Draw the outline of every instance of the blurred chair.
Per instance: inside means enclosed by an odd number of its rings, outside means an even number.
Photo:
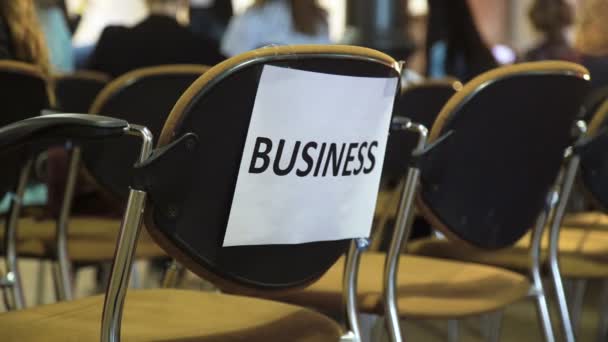
[[[78,113],[88,113],[93,102],[102,89],[110,82],[111,76],[99,72],[91,71],[77,71],[73,73],[57,75],[53,77],[53,85],[56,98],[56,109],[63,112]]]
[[[399,325],[400,319],[457,319],[499,311],[511,303],[531,296],[535,298],[544,337],[548,341],[555,341],[540,273],[540,242],[549,211],[553,187],[563,161],[564,151],[572,141],[570,134],[588,85],[588,72],[578,65],[564,62],[539,62],[500,68],[483,74],[469,82],[447,102],[435,122],[429,138],[429,147],[425,148],[426,130],[420,127],[421,136],[410,165],[405,187],[401,196],[398,219],[388,255],[371,252],[347,257],[346,267],[355,269],[359,259],[358,303],[362,312],[385,315],[392,341],[402,341]],[[526,261],[531,264],[530,280],[503,269],[471,263],[400,254],[408,238],[414,209],[412,205],[420,176],[420,187],[417,204],[421,214],[437,229],[450,238],[454,246],[475,246],[482,250],[494,250],[511,246],[534,226],[533,240]],[[344,262],[340,261],[316,283],[301,292],[282,298],[291,303],[310,305],[331,312],[336,312],[342,299],[341,286]],[[539,101],[558,92],[569,94],[549,101]],[[403,121],[404,128],[416,128],[411,122]],[[385,270],[383,283],[380,275],[381,269]],[[455,338],[453,329],[449,337]]]
[[[4,314],[0,316],[0,328],[6,341],[64,340],[67,326],[71,337],[80,340],[93,340],[99,338],[99,320],[102,316],[102,341],[117,341],[121,335],[126,340],[243,340],[338,341],[342,332],[337,324],[324,316],[304,309],[268,301],[220,294],[172,290],[126,291],[133,256],[147,195],[149,199],[145,212],[146,228],[165,250],[195,273],[212,281],[224,291],[263,295],[270,295],[298,289],[316,281],[345,252],[351,240],[306,243],[299,245],[268,245],[222,248],[222,237],[226,230],[226,218],[230,210],[237,171],[239,167],[262,67],[269,65],[341,75],[375,77],[399,77],[397,63],[388,56],[365,48],[337,46],[286,46],[260,49],[228,60],[210,69],[186,91],[174,108],[162,131],[157,150],[150,156],[151,136],[139,126],[128,125],[128,133],[143,136],[145,141],[131,186],[103,311],[101,305],[104,300],[101,296]],[[96,176],[100,170],[89,166],[91,173]],[[353,341],[352,335],[347,335],[345,340]]]
[[[383,171],[381,183],[381,189],[378,197],[376,209],[376,227],[370,250],[375,251],[380,249],[390,239],[390,235],[385,234],[386,228],[390,221],[394,219],[397,214],[401,185],[408,167],[409,155],[416,145],[416,138],[412,136],[394,133],[389,135],[383,167]],[[425,81],[403,88],[400,95],[395,104],[394,111],[396,117],[406,117],[414,122],[430,127],[449,98],[462,88],[462,84],[457,79],[442,79],[434,80],[430,79]]]
[[[112,260],[114,256],[114,247],[119,234],[120,221],[113,216],[114,209],[126,201],[126,197],[119,197],[127,192],[130,180],[130,170],[137,157],[137,148],[130,140],[116,139],[107,142],[105,147],[90,141],[85,147],[94,158],[86,159],[85,164],[101,168],[110,175],[98,173],[115,181],[107,190],[102,186],[98,188],[102,197],[110,199],[105,201],[80,200],[77,195],[77,173],[80,163],[80,148],[70,148],[65,169],[73,176],[59,175],[60,179],[49,180],[49,207],[58,209],[50,214],[57,219],[47,219],[39,220],[30,218],[21,220],[18,234],[15,242],[20,256],[38,259],[49,259],[57,262],[54,272],[57,296],[59,300],[71,300],[73,296],[72,281],[73,277],[72,264],[87,265],[104,263]],[[180,65],[146,68],[128,73],[111,82],[97,97],[90,110],[91,114],[103,111],[136,122],[141,121],[150,126],[155,133],[159,134],[163,123],[180,96],[190,85],[196,79],[209,68],[203,66]],[[144,233],[138,245],[136,257],[141,258],[165,258],[166,254]],[[97,181],[84,172],[83,176],[85,184]],[[73,198],[76,194],[76,213],[72,214]],[[111,160],[98,167],[100,158],[107,158]],[[86,207],[82,202],[92,205],[104,205],[104,207]],[[49,163],[62,162],[50,157]]]
[[[57,242],[51,246],[57,253],[60,280],[59,285],[62,299],[72,299],[72,290],[70,284],[72,279],[71,264],[75,262],[92,264],[111,260],[114,252],[114,245],[119,233],[120,221],[111,215],[121,204],[126,202],[132,176],[130,171],[138,156],[137,143],[125,137],[101,143],[92,142],[85,145],[84,161],[85,167],[97,170],[96,177],[92,177],[86,172],[82,175],[85,183],[97,184],[97,188],[103,201],[93,202],[99,204],[104,203],[112,208],[80,208],[84,213],[70,214],[70,205],[74,196],[75,179],[65,179],[65,192],[55,188],[48,192],[55,194],[52,199],[66,205],[61,207],[58,223],[62,229],[57,232]],[[89,111],[92,114],[102,113],[133,122],[138,122],[148,126],[153,134],[160,134],[162,126],[176,102],[185,90],[209,68],[205,66],[193,65],[169,65],[139,69],[125,74],[111,82],[98,94]],[[137,249],[137,258],[163,258],[167,256],[146,234],[142,234]],[[73,150],[70,157],[68,174],[74,175],[79,168],[81,151]]]
[[[556,297],[562,322],[562,328],[567,336],[572,340],[578,329],[587,280],[603,280],[608,284],[608,215],[601,212],[566,213],[564,208],[560,213],[564,218],[555,218],[551,229],[543,236],[541,244],[541,257],[557,290]],[[608,198],[603,187],[605,183],[605,149],[603,134],[608,119],[608,102],[604,102],[594,115],[586,115],[591,122],[582,142],[578,144],[573,153],[582,158],[580,168],[579,183],[592,202],[601,208],[606,208],[602,203]],[[528,235],[518,241],[513,247],[496,252],[491,253],[477,249],[463,247],[442,239],[433,238],[414,242],[407,247],[410,253],[476,262],[503,267],[520,272],[528,272],[530,267],[528,252],[532,236]],[[605,337],[608,332],[608,313],[601,304],[602,318],[599,329],[600,335]],[[562,291],[562,279],[572,281],[570,293],[566,293]],[[604,296],[608,302],[608,286]],[[594,143],[584,144],[590,140]]]
[[[0,125],[6,125],[23,119],[40,115],[42,110],[50,108],[52,104],[52,98],[50,90],[47,84],[47,79],[37,67],[16,61],[2,60],[0,64],[0,82],[2,86],[3,99],[1,107]],[[0,285],[3,289],[5,301],[8,308],[22,308],[24,304],[21,282],[17,260],[17,247],[14,242],[17,237],[16,227],[19,216],[9,214],[4,215],[5,227],[0,233],[3,243],[0,247],[0,253],[5,257],[6,267],[6,274],[0,280]],[[2,157],[2,166],[0,170],[0,197],[10,196],[11,208],[21,207],[26,184],[20,184],[21,188],[15,186],[19,178],[21,164],[29,164],[22,151],[15,150],[8,153],[4,153]]]

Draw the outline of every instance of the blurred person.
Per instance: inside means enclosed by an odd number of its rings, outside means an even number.
[[[580,56],[578,61],[590,71],[592,88],[596,90],[600,88],[608,86],[608,23],[605,18],[608,18],[608,1],[604,0],[585,0],[579,5],[581,6],[576,24],[575,43],[575,48]]]
[[[149,11],[149,16],[132,28],[121,26],[110,26],[105,28],[88,62],[88,69],[104,72],[112,76],[118,76],[134,69],[149,66],[168,64],[202,64],[212,66],[222,61],[224,57],[220,54],[218,45],[211,41],[197,36],[177,21],[177,15],[187,6],[187,2],[179,0],[145,0]]]
[[[233,14],[233,10],[232,1],[228,0],[190,0],[190,27],[193,32],[218,43],[219,44],[225,32],[229,22]]]
[[[427,55],[427,72],[429,77],[436,78],[451,76],[465,82],[482,73],[498,66],[498,64],[489,48],[484,41],[476,25],[469,6],[466,0],[428,0],[429,12],[426,41]]]
[[[68,23],[65,2],[61,0],[36,0],[37,10],[38,17],[43,31],[50,56],[50,62],[53,67],[54,71],[66,73],[74,71],[75,65],[75,61],[71,38],[71,32]]]
[[[577,61],[578,57],[576,52],[570,45],[567,40],[565,31],[573,22],[573,8],[564,0],[535,0],[529,11],[529,17],[534,28],[543,36],[540,43],[525,54],[524,60],[528,61],[547,60],[556,60]]]
[[[243,14],[233,17],[222,40],[221,51],[228,56],[232,56],[270,44],[290,45],[303,44],[330,44],[327,13],[315,0],[256,0],[254,5],[248,8]]]
[[[16,60],[36,65],[45,73],[49,73],[50,70],[48,53],[43,35],[36,15],[35,6],[32,0],[2,0],[0,3],[0,59],[7,59]]]

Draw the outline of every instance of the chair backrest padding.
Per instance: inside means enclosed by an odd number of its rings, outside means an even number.
[[[163,216],[164,209],[156,208],[147,211],[146,227],[162,246],[196,273],[213,281],[224,290],[233,291],[274,292],[304,286],[317,279],[343,254],[349,242],[344,240],[296,245],[251,246],[223,248],[222,244],[237,180],[237,176],[260,78],[264,65],[268,65],[338,75],[369,77],[399,77],[398,66],[393,59],[379,52],[363,48],[343,46],[283,46],[259,49],[230,59],[212,68],[194,83],[182,97],[172,112],[164,128],[159,141],[160,147],[189,132],[195,132],[200,140],[198,154],[195,160],[196,174],[177,220]],[[175,177],[180,177],[180,172],[176,170]]]
[[[73,113],[88,113],[94,100],[101,91],[111,80],[110,76],[98,72],[88,71],[78,71],[71,74],[58,75],[53,78],[53,83],[56,100],[56,106],[59,111]]]
[[[429,139],[431,143],[450,131],[451,135],[430,153],[422,169],[419,203],[422,212],[433,226],[451,237],[482,248],[501,248],[516,242],[531,228],[546,202],[548,192],[555,181],[563,161],[565,148],[571,143],[574,124],[589,88],[588,71],[579,65],[565,62],[534,62],[499,68],[481,75],[470,82],[446,104],[432,128]]]
[[[605,100],[592,117],[588,129],[587,135],[591,138],[595,139],[583,152],[581,156],[580,174],[580,178],[586,192],[591,195],[593,202],[603,208],[608,208],[608,100]]]
[[[462,86],[460,82],[454,79],[446,79],[444,80],[429,80],[422,83],[413,85],[402,90],[401,94],[395,104],[394,110],[395,116],[406,117],[417,123],[421,123],[426,127],[431,127],[443,107],[446,103]],[[393,132],[389,137],[383,167],[382,183],[383,187],[392,187],[396,185],[402,177],[404,177],[410,162],[410,157],[411,153],[416,146],[418,138],[413,133]]]
[[[90,109],[90,113],[121,118],[133,124],[143,125],[151,131],[155,139],[159,136],[164,123],[175,104],[185,90],[201,75],[209,68],[201,65],[168,65],[156,67],[143,68],[128,73],[111,82],[99,95]],[[118,139],[96,144],[88,144],[83,155],[87,169],[92,173],[96,181],[113,196],[122,200],[126,200],[132,179],[131,171],[134,164],[138,159],[140,148],[140,141],[126,136]]]

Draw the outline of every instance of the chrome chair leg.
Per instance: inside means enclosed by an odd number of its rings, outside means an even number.
[[[413,203],[417,189],[420,176],[420,169],[416,166],[411,166],[408,171],[400,200],[396,223],[393,235],[384,267],[384,289],[383,293],[385,317],[387,324],[389,337],[392,342],[402,342],[403,338],[400,328],[401,319],[398,311],[397,274],[399,267],[399,262],[401,253],[409,237],[414,213]],[[425,148],[428,134],[428,130],[423,125],[417,124],[408,121],[402,123],[401,129],[411,131],[418,134],[418,141],[416,149],[413,152],[413,156],[421,155]]]
[[[546,296],[546,291],[542,281],[541,266],[542,266],[541,255],[541,241],[549,213],[553,204],[552,205],[551,195],[548,198],[548,204],[543,212],[539,215],[531,237],[532,238],[530,251],[532,284],[531,295],[535,298],[538,317],[539,319],[545,341],[550,342],[556,341],[551,321],[548,304]]]
[[[68,255],[68,223],[70,215],[77,178],[80,161],[81,151],[79,147],[72,147],[70,151],[69,165],[63,199],[57,224],[56,236],[57,280],[59,299],[63,301],[66,300],[72,300],[73,296],[73,280],[72,265]]]
[[[599,312],[600,310],[599,318],[597,336],[597,342],[604,342],[608,340],[608,279],[603,279],[602,283],[599,306]]]
[[[603,342],[608,341],[608,279],[604,279],[602,282],[602,288],[600,294],[600,306],[599,310],[600,312],[600,316],[598,324],[597,335],[597,342]]]
[[[36,294],[35,301],[36,305],[41,305],[44,303],[45,291],[46,288],[45,283],[47,271],[47,262],[41,259],[38,263],[36,278]]]
[[[174,288],[178,286],[182,279],[184,274],[185,270],[184,266],[177,261],[176,260],[172,260],[164,275],[161,286],[164,288]]]
[[[346,258],[343,279],[343,291],[345,307],[346,327],[347,332],[343,337],[354,341],[362,341],[361,332],[358,316],[358,306],[357,289],[358,273],[361,254],[369,245],[369,241],[366,239],[352,239]]]
[[[482,333],[485,341],[490,342],[498,342],[500,338],[502,319],[504,314],[504,310],[500,310],[493,313],[486,314],[482,316]]]
[[[28,160],[21,169],[19,179],[14,196],[11,202],[10,214],[6,223],[5,242],[5,247],[6,269],[5,281],[11,294],[11,307],[6,309],[13,310],[19,310],[25,308],[25,302],[17,257],[17,232],[23,196],[27,185],[33,162],[32,160]]]
[[[587,282],[585,279],[577,279],[573,281],[573,288],[570,303],[571,319],[573,327],[573,331],[576,338],[580,330],[581,318],[584,301],[584,297],[586,292],[586,288]]]
[[[126,295],[138,237],[141,229],[142,218],[146,200],[146,192],[139,190],[131,189],[129,195],[125,213],[122,221],[118,239],[109,283],[106,291],[102,316],[101,333],[101,342],[119,342],[123,308]],[[152,135],[148,129],[142,126],[134,125],[129,125],[129,134],[139,136],[143,140],[139,161],[144,162],[151,155],[153,140]]]
[[[458,342],[459,340],[459,321],[457,320],[448,320],[447,323],[447,341],[450,342]]]
[[[556,209],[551,221],[550,230],[548,261],[550,269],[550,277],[553,283],[560,316],[560,321],[564,339],[568,342],[574,342],[575,338],[573,326],[569,310],[559,263],[559,235],[562,221],[566,211],[569,197],[575,180],[580,161],[579,155],[571,155],[565,171],[563,183],[562,184]]]

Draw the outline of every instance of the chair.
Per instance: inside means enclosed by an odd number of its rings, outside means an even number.
[[[205,341],[246,340],[337,341],[343,333],[338,325],[322,315],[289,305],[238,296],[175,290],[125,291],[143,212],[148,231],[168,253],[197,274],[204,276],[227,292],[271,295],[301,288],[317,280],[345,251],[351,241],[345,240],[288,245],[264,245],[221,248],[235,185],[235,180],[262,71],[268,65],[327,74],[373,78],[399,78],[398,64],[388,56],[366,48],[335,46],[287,46],[260,49],[227,60],[210,69],[186,91],[174,108],[162,131],[157,150],[150,156],[150,135],[140,127],[129,125],[129,133],[143,136],[145,143],[135,171],[106,297],[102,321],[102,341],[116,341],[121,336],[126,340],[196,340]],[[0,331],[7,332],[8,341],[38,340],[43,335],[46,341],[64,340],[67,326],[75,339],[88,340],[98,338],[102,296],[1,314]],[[90,168],[91,173],[97,177],[97,168]],[[148,195],[147,210],[143,211],[144,203]]]
[[[384,231],[389,221],[394,218],[397,213],[400,190],[400,184],[408,167],[408,158],[403,157],[414,149],[416,145],[415,137],[399,134],[391,134],[388,141],[383,168],[380,193],[378,197],[376,215],[377,219],[376,229],[374,233],[377,237],[372,240],[371,250],[379,250],[385,238]],[[405,117],[426,127],[430,127],[443,106],[454,94],[462,88],[462,84],[454,79],[439,79],[435,80],[428,80],[403,88],[397,101],[394,109],[396,117]]]
[[[430,148],[424,149],[425,129],[418,127],[421,137],[413,154],[418,156],[410,170],[400,204],[399,215],[388,255],[377,253],[363,253],[360,257],[358,293],[358,303],[362,312],[385,314],[392,341],[402,341],[399,323],[401,318],[456,319],[494,312],[529,295],[535,296],[545,340],[554,341],[554,336],[549,317],[544,288],[540,279],[539,246],[547,215],[547,199],[558,174],[565,149],[571,141],[570,132],[588,86],[586,69],[574,64],[558,62],[542,62],[503,67],[483,74],[468,83],[446,103],[433,126],[429,140]],[[419,211],[433,226],[452,240],[454,245],[473,245],[480,249],[493,250],[510,246],[535,225],[531,250],[532,262],[531,279],[497,268],[459,261],[437,259],[400,253],[407,239],[419,173],[420,185],[417,203]],[[343,263],[338,263],[319,281],[301,292],[282,298],[290,303],[310,305],[334,312],[341,297],[341,278]],[[548,104],[541,100],[558,91],[570,94]],[[346,266],[351,268],[358,258],[348,256]],[[511,135],[516,128],[518,140],[514,142]],[[384,281],[380,280],[380,269],[384,269]],[[405,121],[405,128],[415,126]]]
[[[65,112],[78,113],[87,113],[96,97],[106,85],[110,82],[111,78],[109,75],[93,71],[78,71],[68,74],[55,75],[52,80],[57,103],[56,104],[57,110]]]
[[[556,294],[560,311],[562,328],[570,340],[574,339],[578,327],[587,280],[608,280],[608,221],[605,213],[595,212],[568,213],[562,212],[563,218],[555,218],[550,231],[541,240],[541,257],[557,290]],[[413,242],[408,248],[411,253],[423,255],[462,260],[498,266],[521,272],[528,272],[530,267],[528,253],[530,246],[530,234],[518,241],[513,247],[496,252],[489,253],[485,251],[468,248],[435,238]],[[574,152],[581,158],[579,182],[586,194],[597,207],[603,208],[602,192],[603,157],[604,153],[601,147],[603,130],[608,112],[608,102],[593,108],[598,108],[595,114],[585,116],[590,120],[589,128],[583,140],[590,140],[594,142],[587,147],[580,143]],[[598,335],[603,339],[608,333],[608,313],[603,310]],[[568,302],[565,293],[561,291],[562,278],[573,281],[572,291]]]
[[[88,265],[108,262],[113,259],[116,240],[119,232],[120,220],[113,217],[113,210],[89,208],[87,213],[71,213],[73,198],[77,189],[75,177],[78,173],[81,152],[79,148],[70,150],[68,173],[72,177],[53,181],[57,188],[49,188],[50,202],[59,202],[54,207],[60,208],[56,220],[29,220],[22,222],[19,230],[23,238],[18,247],[20,256],[42,259],[51,258],[57,260],[57,269],[55,274],[59,299],[69,300],[73,299],[72,280],[72,263]],[[89,111],[94,114],[103,112],[133,122],[141,122],[149,126],[154,134],[159,134],[163,123],[180,96],[190,85],[196,79],[208,69],[204,66],[188,65],[174,65],[139,69],[128,73],[111,82],[100,92]],[[96,201],[107,205],[113,203],[115,208],[126,201],[130,179],[129,171],[137,158],[137,145],[126,137],[102,143],[90,142],[86,144],[84,164],[98,170],[99,178],[92,179],[85,171],[83,177],[85,183],[93,183],[110,202]],[[163,258],[167,256],[146,234],[142,234],[137,249],[137,258]],[[97,210],[96,216],[89,212]],[[107,179],[112,182],[102,182]],[[123,153],[114,153],[119,150]]]
[[[50,107],[53,100],[47,84],[46,78],[40,70],[34,66],[16,61],[2,60],[0,64],[0,83],[4,85],[3,90],[2,114],[0,118],[0,125],[6,125],[30,117],[40,115],[42,110]],[[8,307],[23,307],[23,297],[20,284],[21,280],[19,276],[17,260],[17,246],[13,243],[17,233],[16,226],[20,216],[13,216],[9,215],[4,216],[5,224],[5,229],[0,231],[1,237],[4,241],[0,248],[6,260],[6,275],[0,280],[0,284],[4,291],[9,291],[13,294],[11,303],[6,303]],[[3,165],[0,169],[0,196],[12,195],[11,207],[20,206],[22,196],[25,191],[26,183],[20,188],[15,187],[20,173],[20,165],[27,161],[22,152],[18,150],[3,154]]]

